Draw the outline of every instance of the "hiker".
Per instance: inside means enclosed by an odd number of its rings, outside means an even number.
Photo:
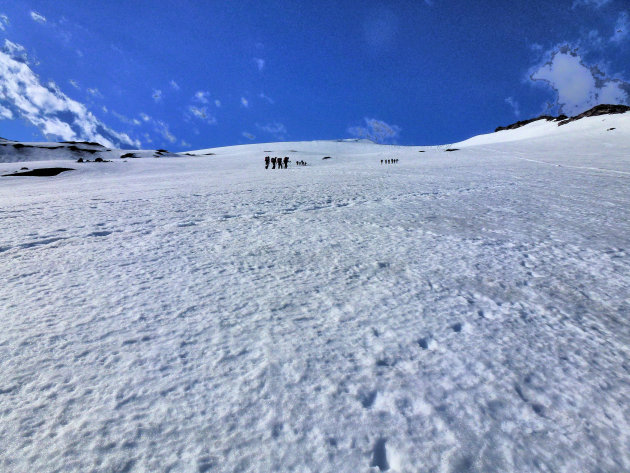
[[[381,165],[383,165],[383,159],[381,159],[380,162]]]
[[[266,156],[265,159],[265,169],[268,169],[270,161],[270,157],[268,156]]]
[[[273,169],[275,169],[276,165],[276,157],[272,157],[274,158],[271,158],[272,168]]]
[[[284,166],[286,170],[288,167],[289,157],[286,157],[285,155],[284,160]]]

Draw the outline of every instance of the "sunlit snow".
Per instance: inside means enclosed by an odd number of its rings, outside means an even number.
[[[584,119],[561,127],[546,121],[444,147],[397,147],[358,142],[279,143],[204,150],[193,156],[128,159],[105,153],[110,163],[79,163],[69,160],[0,163],[0,175],[26,168],[62,166],[76,169],[53,177],[0,177],[0,470],[9,472],[87,471],[312,472],[618,472],[630,470],[630,120],[628,114]],[[264,155],[291,157],[293,163],[285,170],[264,170]],[[380,164],[393,157],[399,164]]]

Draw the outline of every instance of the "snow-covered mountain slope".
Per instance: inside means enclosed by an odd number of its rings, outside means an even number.
[[[575,143],[577,135],[583,138],[590,138],[591,142],[596,144],[601,140],[618,144],[623,144],[630,126],[630,113],[586,117],[563,125],[561,121],[556,121],[541,119],[519,128],[500,131],[488,134],[476,136],[453,145],[455,147],[466,147],[527,140],[531,141],[543,138],[556,143],[564,139]],[[609,131],[618,131],[610,135]]]
[[[75,169],[52,178],[0,177],[0,441],[0,471],[23,472],[81,471],[402,472],[563,472],[630,471],[630,154],[627,115],[568,124],[561,131],[499,144],[480,139],[450,153],[439,147],[389,147],[353,142],[281,143],[203,150],[202,156],[89,163],[62,160],[27,163],[25,167],[61,165]],[[292,157],[288,170],[264,170],[264,155]],[[21,169],[24,163],[0,163],[1,175]],[[379,160],[395,158],[399,164],[381,165]]]
[[[97,158],[106,159],[132,158],[174,156],[178,155],[175,153],[171,153],[166,150],[129,150],[111,149],[94,142],[62,142],[58,143],[44,142],[16,142],[0,138],[0,163],[60,160],[93,160]]]

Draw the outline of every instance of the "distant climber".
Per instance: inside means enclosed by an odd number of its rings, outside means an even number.
[[[267,156],[265,158],[265,169],[268,169],[269,168],[270,158],[271,157]]]
[[[271,158],[272,169],[275,169],[276,167],[276,157],[272,157],[274,158]]]
[[[284,160],[284,168],[287,169],[288,167],[289,157],[286,157],[285,155]]]

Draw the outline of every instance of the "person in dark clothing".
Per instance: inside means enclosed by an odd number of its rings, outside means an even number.
[[[265,159],[265,169],[268,169],[270,161],[270,157],[268,156],[266,156]]]
[[[286,170],[288,167],[288,165],[289,157],[286,157],[285,155],[284,160],[284,166]]]
[[[275,169],[276,165],[276,157],[272,157],[274,158],[271,158],[272,168],[273,169]]]

